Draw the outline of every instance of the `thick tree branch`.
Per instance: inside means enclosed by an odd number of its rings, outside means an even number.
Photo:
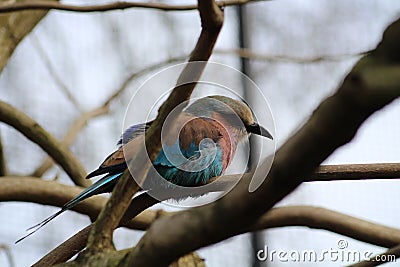
[[[117,228],[122,217],[129,204],[132,197],[139,189],[139,187],[134,181],[128,170],[126,170],[119,180],[113,191],[112,195],[100,213],[91,230],[90,233],[87,244],[87,256],[81,258],[85,262],[89,260],[90,256],[95,255],[100,251],[104,250],[113,249],[112,240],[113,231]]]
[[[61,244],[44,256],[42,258],[32,265],[32,267],[46,267],[65,262],[84,249],[86,246],[89,234],[92,228],[93,224],[90,224],[75,234],[67,240]]]
[[[204,259],[200,257],[197,253],[193,252],[194,253],[191,253],[179,258],[178,260],[172,263],[169,267],[206,267],[206,264],[204,263]]]
[[[307,206],[286,206],[272,209],[261,217],[256,223],[248,229],[242,232],[261,230],[272,228],[294,226],[302,226],[317,229],[325,230],[355,239],[364,242],[378,246],[389,248],[394,246],[400,243],[400,229],[385,226],[348,215],[321,207]]]
[[[146,147],[141,147],[130,163],[130,171],[132,171],[139,177],[146,177],[152,162],[162,147],[160,139],[162,125],[168,115],[174,108],[190,98],[190,96],[196,85],[194,81],[198,81],[205,67],[205,63],[194,65],[187,64],[178,79],[177,85],[168,98],[162,105],[154,122],[146,133],[145,140]],[[128,170],[127,169],[116,186],[110,199],[96,221],[89,235],[87,248],[88,254],[94,255],[96,252],[105,248],[111,248],[112,234],[115,228],[119,225],[120,221],[128,206],[133,195],[139,189],[138,185],[134,182]],[[210,56],[223,23],[223,13],[217,5],[212,1],[198,1],[199,9],[202,25],[202,30],[197,43],[189,59],[189,62],[198,61],[206,62]],[[88,260],[87,256],[84,260]]]
[[[47,14],[47,10],[38,10],[36,11],[24,11],[17,14],[4,14],[0,15],[0,27],[1,31],[0,40],[0,72],[2,71],[17,46],[24,37],[31,32],[31,31],[43,17]],[[2,3],[6,3],[3,0]]]
[[[84,168],[81,164],[70,151],[70,150],[63,145],[35,121],[23,112],[0,100],[0,121],[1,121],[13,127],[24,135],[30,140],[38,145],[56,161],[61,166],[74,182],[76,185],[87,186],[91,184],[90,181],[84,179],[86,172]]]
[[[116,10],[121,10],[131,8],[145,8],[161,10],[166,11],[181,11],[194,10],[198,9],[198,5],[171,5],[162,3],[142,2],[129,2],[121,1],[107,4],[99,5],[80,6],[58,3],[53,3],[45,1],[30,1],[28,2],[14,2],[0,5],[0,13],[12,12],[16,11],[27,10],[47,10],[52,9],[68,11],[81,12],[98,12]],[[271,1],[269,0],[228,0],[226,1],[218,1],[217,4],[220,7],[232,6],[237,5],[241,5],[253,2],[264,1]]]
[[[35,178],[36,177],[21,177],[7,176],[1,178],[0,195],[0,202],[9,201],[23,201],[46,205],[61,207],[84,189],[82,187],[70,186],[61,184],[55,181],[47,181]],[[90,218],[95,219],[105,205],[108,199],[100,196],[94,196],[82,202],[71,209],[82,214],[88,215]],[[149,210],[145,213],[136,216],[135,220],[131,220],[129,224],[129,228],[134,229],[143,230],[147,228],[157,215],[157,212]],[[140,213],[139,211],[136,215]],[[139,203],[137,204],[144,205]]]
[[[312,172],[315,168],[339,147],[351,141],[361,124],[372,114],[400,96],[400,76],[396,76],[397,66],[385,67],[389,71],[385,80],[378,75],[381,70],[377,66],[365,64],[370,58],[374,58],[375,55],[373,51],[369,56],[359,62],[346,78],[337,93],[323,101],[305,125],[286,142],[277,152],[274,163],[268,176],[258,190],[249,195],[248,184],[241,182],[228,194],[223,198],[211,204],[158,220],[153,224],[132,252],[130,252],[121,266],[166,266],[182,255],[201,247],[221,241],[234,235],[253,224],[259,217],[303,182]],[[396,38],[392,30],[400,21],[397,21],[388,28],[384,35],[383,43]]]

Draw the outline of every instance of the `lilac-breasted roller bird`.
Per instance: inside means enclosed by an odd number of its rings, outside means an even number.
[[[146,188],[161,187],[167,188],[169,184],[187,187],[194,187],[206,184],[210,179],[222,175],[233,159],[238,143],[252,133],[258,135],[273,139],[272,135],[264,128],[257,123],[249,106],[243,102],[225,96],[215,95],[198,99],[177,116],[172,127],[179,128],[177,137],[172,141],[167,139],[153,163],[154,170],[167,182],[163,183],[160,179],[153,180],[149,175],[145,182]],[[107,157],[99,167],[99,168],[88,174],[86,178],[90,178],[101,175],[105,175],[68,202],[57,212],[36,225],[28,229],[33,231],[15,242],[19,242],[38,230],[63,212],[72,208],[82,201],[94,195],[112,191],[119,178],[127,168],[130,161],[134,156],[140,144],[144,142],[145,132],[151,126],[152,121],[129,127],[122,135],[117,144],[119,148]]]

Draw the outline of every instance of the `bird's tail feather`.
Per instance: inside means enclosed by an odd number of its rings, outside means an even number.
[[[27,231],[34,230],[29,233],[16,241],[15,244],[18,243],[33,234],[52,220],[58,216],[65,211],[72,208],[82,201],[96,194],[104,193],[106,188],[108,187],[112,188],[116,181],[118,177],[122,175],[122,173],[117,173],[119,174],[108,175],[102,178],[87,188],[71,200],[64,205],[60,210],[47,218],[41,222],[31,227],[26,230]]]
[[[27,231],[31,231],[29,230],[35,229],[26,235],[22,237],[16,241],[15,240],[15,244],[16,244],[28,237],[36,232],[41,228],[51,221],[53,219],[58,216],[62,213],[68,209],[62,208],[61,210],[53,214],[41,222],[25,230]]]
[[[111,188],[108,191],[112,191],[112,189],[117,180],[118,177],[122,175],[122,173],[118,173],[116,174],[108,175],[102,178],[96,182],[94,183],[83,191],[74,198],[64,205],[65,209],[70,209],[85,199],[97,194],[107,192],[106,188]]]

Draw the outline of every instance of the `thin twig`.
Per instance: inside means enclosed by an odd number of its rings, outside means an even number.
[[[370,51],[361,52],[352,54],[323,55],[310,57],[301,57],[282,55],[269,55],[257,53],[245,48],[236,48],[234,49],[216,49],[215,52],[217,54],[221,54],[226,55],[233,54],[243,58],[260,61],[275,62],[284,62],[302,64],[311,63],[315,63],[329,61],[342,61],[351,58],[359,57],[367,55]]]
[[[32,34],[32,39],[37,49],[37,51],[51,77],[52,77],[54,81],[69,100],[80,113],[84,110],[81,105],[78,101],[74,96],[71,91],[60,76],[56,71],[54,66],[49,57],[47,53],[40,42],[40,41],[35,34]]]
[[[7,175],[7,170],[6,157],[5,157],[3,145],[2,140],[1,131],[0,133],[0,176],[4,176]]]
[[[122,1],[106,4],[101,5],[97,5],[79,6],[59,3],[55,2],[39,1],[30,1],[28,2],[13,2],[0,5],[0,13],[4,13],[25,10],[36,10],[34,9],[47,10],[52,9],[59,10],[79,12],[99,12],[117,10],[121,10],[131,8],[144,8],[160,10],[165,11],[182,11],[195,10],[199,7],[196,5],[171,5],[162,3],[148,2],[126,2]],[[226,1],[217,1],[218,6],[223,7],[238,5],[241,5],[253,2],[264,1],[272,1],[270,0],[230,0]]]
[[[132,73],[126,77],[119,87],[115,90],[113,94],[105,101],[103,105],[108,105],[125,91],[128,86],[133,80],[150,72],[158,69],[169,64],[177,62],[184,61],[188,56],[184,55],[186,56],[178,56],[169,58],[146,67],[138,71]]]
[[[307,177],[306,181],[320,181],[343,180],[352,180],[375,179],[385,179],[400,178],[400,163],[376,163],[374,164],[353,164],[331,165],[322,165],[316,169],[316,171]]]

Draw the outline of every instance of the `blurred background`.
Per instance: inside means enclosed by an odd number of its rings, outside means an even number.
[[[52,10],[19,45],[0,76],[0,98],[30,115],[57,138],[62,139],[75,120],[84,113],[101,106],[120,88],[120,92],[110,103],[110,112],[89,120],[70,148],[89,171],[97,168],[106,156],[116,148],[116,143],[124,127],[124,117],[131,97],[146,79],[170,64],[179,63],[191,53],[200,31],[200,19],[197,11],[166,12],[133,8],[128,10],[86,14]],[[281,0],[277,1],[262,1],[246,5],[242,11],[242,27],[245,44],[252,53],[247,62],[247,72],[262,91],[268,101],[275,120],[275,139],[278,148],[309,117],[320,101],[332,94],[362,53],[374,48],[380,40],[384,29],[400,15],[400,2],[396,0],[335,0]],[[399,205],[400,184],[394,180],[381,181],[327,182],[305,183],[278,205],[307,205],[320,206],[396,228],[400,220]],[[89,217],[73,212],[66,213],[20,244],[14,245],[15,241],[24,234],[24,230],[56,211],[58,208],[27,203],[8,202],[0,204],[0,243],[9,247],[17,267],[31,265],[56,246],[90,223]],[[337,150],[324,164],[400,162],[400,102],[396,101],[371,117],[361,128],[353,142]],[[386,250],[321,230],[307,229],[303,227],[286,227],[259,232],[259,250],[266,244],[270,250],[309,250],[322,251],[336,248],[340,239],[347,240],[349,249],[379,253]],[[208,266],[282,266],[289,263],[277,261],[254,262],[255,253],[249,233],[225,241],[199,251]],[[0,124],[0,132],[9,174],[31,175],[47,156],[41,149],[10,127]],[[224,25],[211,60],[238,69],[243,64],[236,50],[240,45],[238,7],[226,7]],[[118,248],[130,247],[142,237],[143,232],[118,229],[114,238]],[[53,167],[44,174],[45,179],[58,178],[61,183],[73,184],[59,167]],[[256,98],[241,92],[256,110],[262,103]],[[136,110],[147,109],[154,104],[144,97]],[[347,265],[352,262],[334,262],[324,261],[323,266]],[[9,266],[4,253],[0,253],[0,266]],[[164,88],[154,88],[149,94],[156,96],[164,92]],[[290,262],[295,266],[315,266],[316,263]],[[189,4],[195,1],[167,1],[172,4]],[[85,4],[99,4],[105,1],[85,1]],[[63,1],[81,5],[82,1]],[[173,209],[164,204],[156,208]],[[141,121],[143,114],[138,113],[137,120]]]

